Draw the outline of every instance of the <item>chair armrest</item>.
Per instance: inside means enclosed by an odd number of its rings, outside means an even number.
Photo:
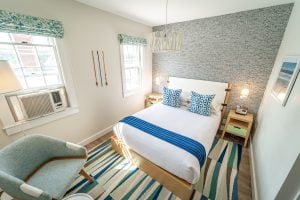
[[[34,200],[32,199],[41,200],[51,200],[52,198],[51,196],[40,189],[29,185],[27,184],[23,181],[22,180],[0,171],[0,185],[1,189],[12,197],[17,199],[28,200]]]
[[[73,154],[74,152],[74,156],[83,156],[87,158],[88,154],[87,153],[87,149],[83,146],[69,142],[66,142],[66,147],[74,151]]]
[[[67,142],[53,138],[48,137],[44,137],[45,142],[47,145],[47,151],[51,157],[70,157],[87,158],[87,151],[85,147],[69,142]]]

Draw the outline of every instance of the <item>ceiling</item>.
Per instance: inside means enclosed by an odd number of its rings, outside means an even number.
[[[184,21],[215,16],[260,8],[294,2],[294,0],[169,0],[168,13],[168,23],[172,23]],[[75,0],[77,1],[106,11],[141,23],[146,25],[153,26],[161,25],[165,23],[165,8],[166,0]]]

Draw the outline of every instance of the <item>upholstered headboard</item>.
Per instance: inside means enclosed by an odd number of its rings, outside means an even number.
[[[173,77],[169,77],[168,86],[169,88],[176,89],[182,89],[183,92],[189,92],[194,91],[201,94],[216,94],[215,98],[214,98],[216,103],[219,104],[222,111],[222,115],[224,115],[228,101],[229,93],[231,89],[231,84],[229,83],[217,82],[200,80],[183,78]]]
[[[173,77],[169,77],[169,80],[168,87],[174,89],[181,89],[185,92],[189,92],[194,91],[201,94],[214,94],[216,95],[214,99],[219,103],[222,104],[224,103],[226,94],[226,88],[227,90],[229,84],[228,83],[216,82],[200,80],[192,79],[181,78]]]

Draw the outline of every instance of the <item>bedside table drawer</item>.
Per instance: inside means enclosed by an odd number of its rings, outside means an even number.
[[[149,107],[153,105],[154,103],[150,101],[146,101],[146,107]]]
[[[146,108],[158,103],[161,102],[163,97],[162,98],[162,94],[156,93],[150,93],[152,94],[148,94],[145,99],[145,106]]]
[[[223,130],[221,138],[225,138],[224,137],[226,133],[230,134],[244,138],[244,147],[246,147],[250,135],[251,129],[253,122],[253,114],[252,114],[248,112],[247,115],[240,115],[235,113],[235,110],[230,110],[229,114],[228,114],[226,122],[225,127]]]
[[[226,131],[227,132],[228,132],[237,136],[244,137],[244,139],[247,135],[247,129],[237,127],[233,125],[228,125]]]

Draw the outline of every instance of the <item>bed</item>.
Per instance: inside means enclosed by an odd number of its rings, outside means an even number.
[[[139,167],[182,199],[188,199],[192,193],[194,184],[198,182],[200,178],[200,164],[196,157],[187,151],[165,141],[144,132],[143,131],[123,122],[120,122],[113,127],[115,135],[113,139],[113,146],[118,152],[135,161]],[[136,113],[133,116],[155,125],[164,129],[172,131],[194,140],[202,144],[205,150],[207,156],[219,127],[228,99],[228,95],[230,84],[172,77],[170,77],[168,87],[176,89],[180,88],[183,90],[182,94],[194,91],[204,94],[216,94],[214,101],[214,109],[210,117],[200,115],[188,111],[186,106],[182,106],[178,108],[167,106],[160,103]]]

